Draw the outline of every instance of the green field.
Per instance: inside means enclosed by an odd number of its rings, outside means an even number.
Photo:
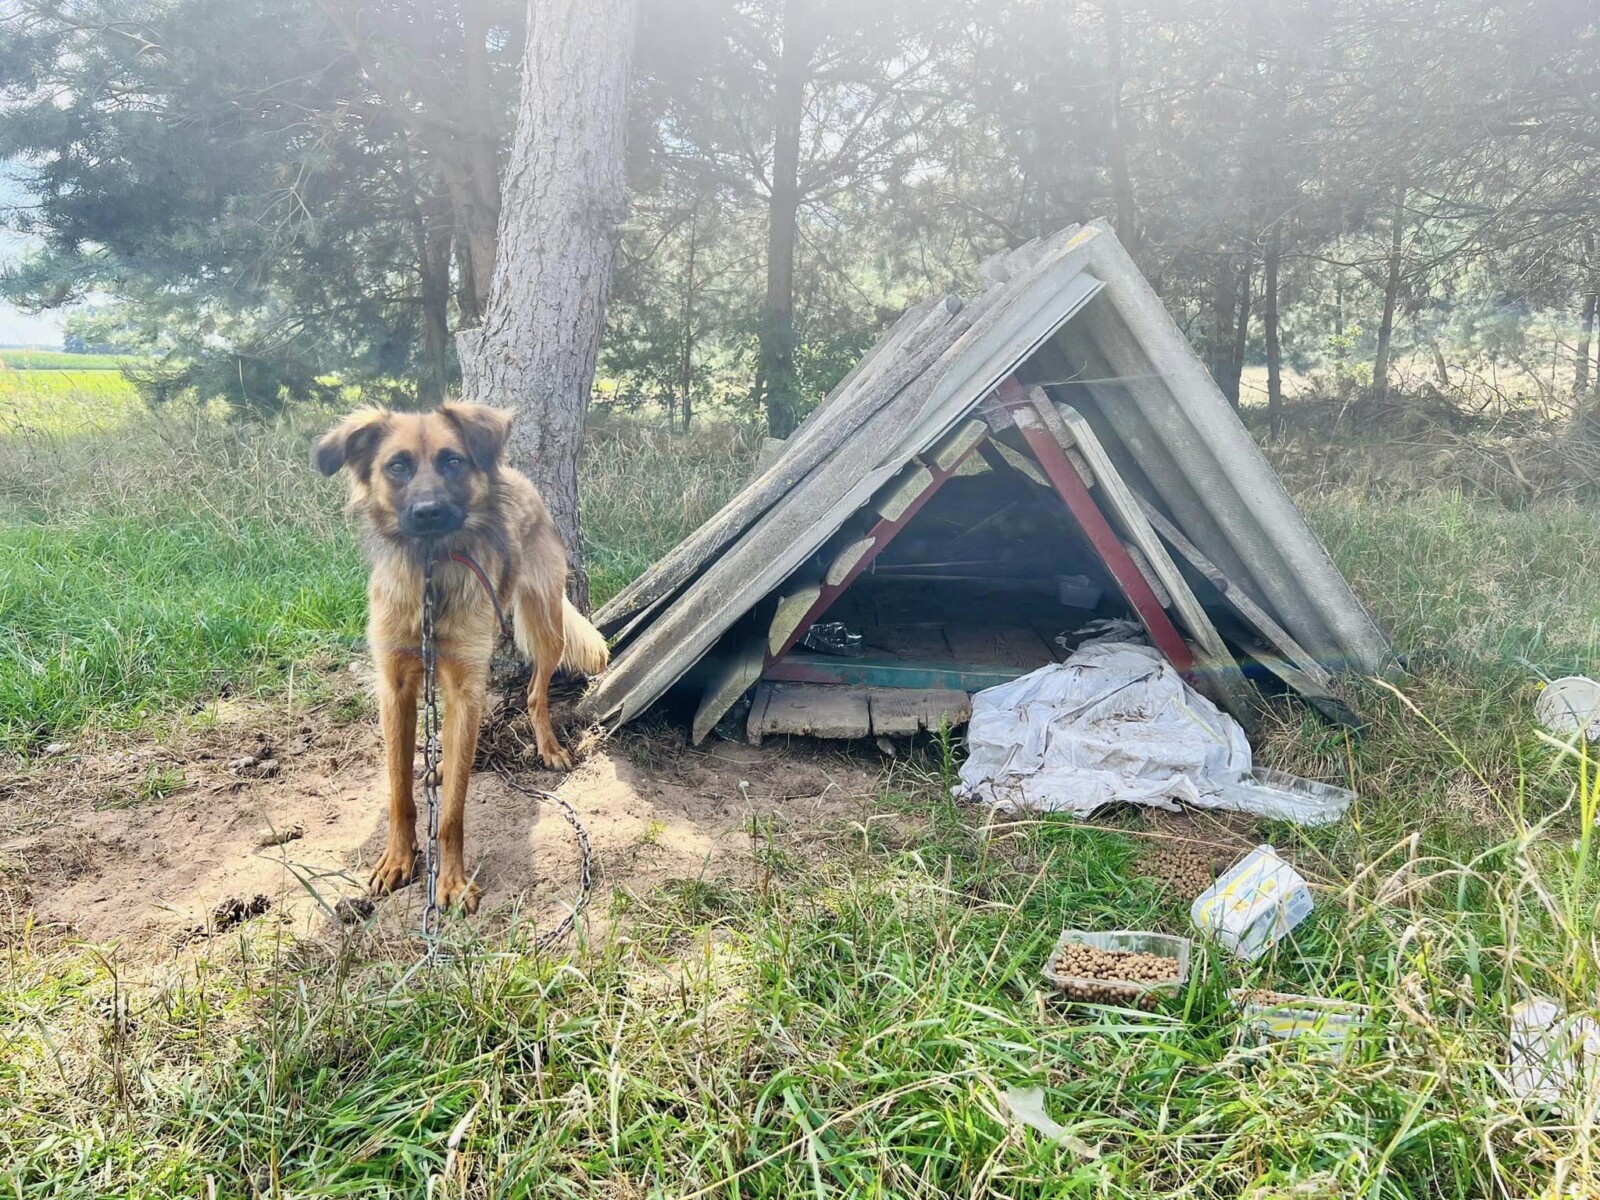
[[[83,354],[31,349],[0,349],[0,370],[27,371],[57,371],[80,372],[102,370],[119,370],[125,366],[135,365],[141,361],[137,356],[105,354]]]
[[[1593,1013],[1600,870],[1592,841],[1598,773],[1540,740],[1530,722],[1534,672],[1594,671],[1600,652],[1600,526],[1575,503],[1509,509],[1439,491],[1379,501],[1334,489],[1301,498],[1331,551],[1413,664],[1401,687],[1361,686],[1371,726],[1361,740],[1291,714],[1266,736],[1261,760],[1356,787],[1360,808],[1332,831],[1264,830],[1327,880],[1310,925],[1252,969],[1216,956],[1190,989],[1156,1014],[1056,1007],[1036,995],[1038,965],[1062,926],[1187,928],[1184,908],[1126,870],[1139,843],[1125,832],[1042,819],[984,833],[983,815],[949,801],[951,761],[936,743],[885,771],[879,806],[910,821],[911,837],[845,830],[826,862],[803,864],[769,830],[752,829],[771,875],[748,888],[694,880],[610,906],[598,941],[551,954],[499,940],[428,977],[247,931],[161,967],[155,984],[130,985],[131,964],[30,930],[20,909],[0,929],[0,1194],[22,1197],[176,1196],[831,1197],[1560,1197],[1598,1194],[1594,1094],[1572,1111],[1519,1104],[1503,1081],[1507,1006],[1535,991]],[[336,488],[305,468],[305,449],[322,418],[248,427],[176,412],[132,415],[112,433],[8,435],[0,444],[0,733],[14,752],[89,724],[134,725],[172,700],[233,689],[263,695],[340,665],[360,632],[361,574]],[[741,481],[752,451],[735,432],[712,427],[686,439],[627,423],[596,430],[582,470],[597,594],[608,594],[714,509]],[[1367,1032],[1339,1062],[1287,1049],[1247,1053],[1225,988],[1240,982],[1353,999],[1373,1006]],[[1000,1094],[1036,1084],[1076,1140],[1057,1146],[1008,1122]]]

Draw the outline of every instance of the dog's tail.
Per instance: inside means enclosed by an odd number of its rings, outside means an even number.
[[[605,670],[609,662],[609,649],[602,634],[564,597],[563,602],[563,628],[565,647],[561,668],[588,676],[597,676]]]

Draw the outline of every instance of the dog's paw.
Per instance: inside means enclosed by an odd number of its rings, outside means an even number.
[[[540,749],[539,756],[544,765],[551,770],[567,771],[573,768],[573,759],[570,753],[558,743],[553,743],[549,747]]]
[[[416,850],[414,846],[405,847],[389,844],[375,865],[368,881],[369,892],[378,895],[386,895],[412,882],[416,874]]]
[[[466,913],[475,913],[478,907],[482,891],[477,884],[463,874],[441,871],[438,883],[438,902],[441,908],[450,908],[458,906]]]

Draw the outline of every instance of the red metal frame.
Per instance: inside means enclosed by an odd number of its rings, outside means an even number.
[[[1038,463],[1109,570],[1124,595],[1156,645],[1182,674],[1192,673],[1196,666],[1193,654],[1171,620],[1143,574],[1116,535],[1056,439],[1032,412],[1024,388],[1012,377],[1003,382],[997,391],[1014,418],[1022,414],[1017,426]]]

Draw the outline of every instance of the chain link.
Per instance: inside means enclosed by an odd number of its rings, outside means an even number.
[[[423,782],[427,808],[427,834],[424,849],[426,897],[422,921],[422,933],[429,967],[437,962],[438,944],[438,918],[439,830],[440,812],[439,785],[441,776],[440,721],[437,701],[436,594],[433,578],[434,561],[431,554],[425,563],[422,605],[421,636],[424,771]]]
[[[439,840],[441,764],[440,719],[437,700],[436,591],[433,580],[434,560],[430,555],[425,564],[421,625],[424,791],[427,807],[427,836],[423,847],[427,890],[422,925],[427,965],[433,966],[438,960],[438,877],[440,862]],[[528,797],[553,803],[572,827],[579,852],[578,894],[572,907],[559,923],[536,939],[534,948],[544,950],[574,930],[578,918],[588,905],[593,885],[592,850],[588,833],[571,804],[560,796],[521,784],[498,762],[494,767],[508,787]]]

